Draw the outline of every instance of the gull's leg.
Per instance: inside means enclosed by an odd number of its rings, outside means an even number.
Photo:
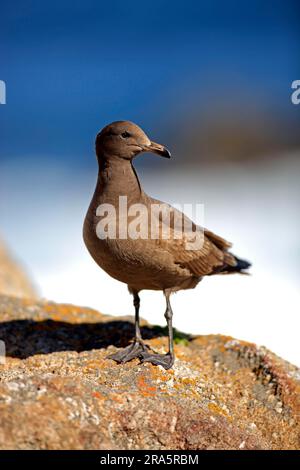
[[[121,363],[127,362],[137,357],[141,357],[144,352],[146,352],[149,347],[143,343],[140,330],[139,320],[140,298],[137,291],[132,291],[133,295],[133,301],[135,309],[135,336],[133,341],[130,345],[123,349],[122,349],[116,353],[112,354],[106,357],[109,359],[115,360],[116,362]]]
[[[172,320],[173,314],[170,302],[170,298],[171,290],[165,290],[166,304],[166,308],[165,317],[167,321],[168,329],[168,344],[169,350],[167,354],[151,354],[146,350],[142,355],[142,362],[150,362],[155,365],[161,365],[166,369],[170,369],[174,363],[175,357],[174,352],[173,337],[173,333]]]

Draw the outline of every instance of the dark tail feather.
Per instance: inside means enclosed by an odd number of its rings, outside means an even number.
[[[245,273],[245,269],[246,270],[251,267],[252,264],[246,260],[243,260],[234,255],[234,257],[237,263],[236,266],[228,266],[226,269],[227,272],[236,272]]]
[[[235,259],[237,264],[235,266],[231,266],[225,265],[220,271],[220,273],[234,273],[249,274],[246,270],[251,267],[252,264],[249,262],[245,260],[243,260],[233,255]]]

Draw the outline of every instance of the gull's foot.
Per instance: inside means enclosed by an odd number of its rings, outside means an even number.
[[[164,354],[151,354],[147,351],[142,354],[142,358],[141,361],[142,363],[146,362],[150,362],[154,365],[160,365],[166,369],[167,370],[171,368],[174,363],[174,358],[170,353]]]
[[[124,363],[130,361],[135,358],[141,358],[143,354],[146,354],[150,348],[145,344],[141,341],[134,341],[133,343],[117,352],[107,356],[107,359],[111,359],[117,362],[118,363]]]

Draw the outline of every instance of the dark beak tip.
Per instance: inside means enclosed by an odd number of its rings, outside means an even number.
[[[145,147],[145,150],[156,154],[162,157],[168,158],[169,159],[171,158],[171,154],[169,150],[164,146],[160,144],[154,143],[156,142],[151,142],[151,144],[147,147]]]
[[[164,155],[163,155],[164,157],[169,159],[171,158],[171,154],[169,150],[166,148],[164,150]]]

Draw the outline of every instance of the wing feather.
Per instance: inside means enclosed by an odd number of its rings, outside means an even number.
[[[167,239],[162,237],[162,225],[160,220],[160,235],[156,242],[159,247],[172,255],[175,264],[179,265],[183,268],[189,269],[192,275],[200,277],[220,271],[225,266],[236,266],[236,261],[233,255],[227,251],[232,246],[230,242],[208,230],[200,227],[195,224],[184,214],[171,206],[169,206],[171,212],[170,223],[170,235]],[[195,239],[195,229],[202,235],[201,239],[202,243],[198,249],[190,249]],[[180,229],[176,223],[181,217],[182,222]],[[152,202],[156,203],[165,204],[153,199]],[[183,229],[188,226],[188,230]]]

